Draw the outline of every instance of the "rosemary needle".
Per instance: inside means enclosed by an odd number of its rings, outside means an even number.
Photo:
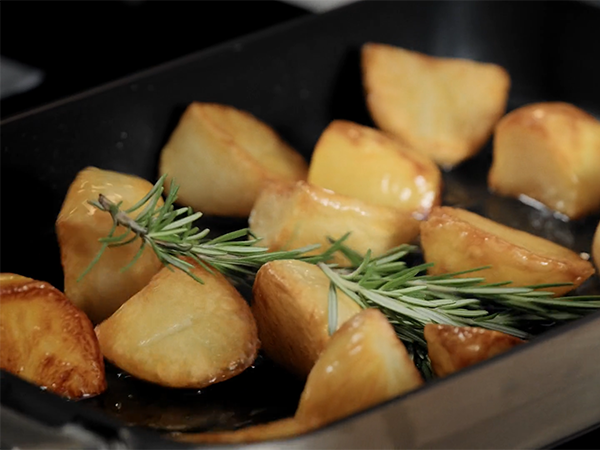
[[[150,247],[165,266],[181,270],[197,281],[203,283],[192,271],[194,261],[210,271],[217,270],[236,283],[251,283],[255,274],[262,265],[273,260],[292,259],[318,265],[330,281],[328,296],[328,329],[331,334],[337,329],[337,290],[346,294],[362,308],[378,308],[387,316],[398,336],[405,343],[417,366],[427,378],[431,375],[423,329],[429,323],[480,327],[527,339],[535,332],[535,326],[542,327],[579,318],[593,310],[600,309],[600,296],[553,297],[553,293],[542,289],[565,284],[548,284],[525,287],[510,287],[510,281],[491,284],[486,283],[484,278],[466,275],[484,269],[478,268],[457,273],[433,276],[425,275],[430,263],[410,267],[406,261],[406,256],[417,251],[415,246],[402,245],[378,257],[372,257],[370,251],[361,255],[344,244],[348,234],[337,240],[330,240],[331,246],[321,253],[312,256],[318,245],[292,250],[270,252],[267,248],[257,245],[261,241],[246,228],[211,239],[207,238],[209,229],[199,230],[193,223],[203,215],[188,208],[175,209],[178,187],[173,181],[162,207],[159,202],[163,192],[166,175],[162,175],[147,195],[126,211],[102,195],[90,204],[110,214],[113,220],[113,226],[108,236],[101,239],[102,248],[79,278],[86,275],[107,248],[140,242],[140,249],[124,270],[135,264],[146,247]],[[350,262],[350,267],[343,268],[329,262],[335,252],[342,252]],[[124,226],[125,232],[115,236],[115,232]],[[130,215],[141,209],[135,219]]]

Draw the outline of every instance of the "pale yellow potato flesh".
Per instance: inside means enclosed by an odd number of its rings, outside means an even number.
[[[70,302],[63,294],[48,283],[14,274],[2,273],[0,279],[0,368],[59,395],[72,399],[76,399],[98,395],[106,389],[106,383],[103,358],[91,323],[87,316]]]
[[[591,263],[582,258],[576,253],[555,243],[519,230],[508,227],[463,209],[447,207],[438,207],[433,210],[428,219],[421,224],[421,244],[426,262],[435,264],[429,270],[430,274],[438,274],[463,271],[484,266],[492,267],[474,273],[461,275],[465,277],[484,277],[487,283],[511,281],[511,286],[516,287],[550,283],[573,283],[572,286],[545,288],[559,296],[577,287],[595,273]]]
[[[170,437],[178,441],[192,443],[212,443],[225,444],[258,442],[291,438],[306,433],[314,428],[310,422],[301,421],[295,418],[287,418],[263,424],[254,425],[231,431],[195,433],[181,433],[171,434]]]
[[[393,328],[384,315],[377,309],[368,309],[362,311],[344,324],[332,337],[310,373],[303,391],[295,417],[300,420],[309,422],[321,426],[354,414],[415,389],[423,384],[423,380],[402,343],[397,337]]]
[[[254,361],[259,346],[256,325],[248,304],[230,283],[214,269],[212,274],[197,266],[191,271],[204,281],[203,285],[181,271],[164,268],[154,276],[149,284],[125,303],[108,319],[95,328],[102,352],[106,359],[137,378],[168,387],[187,388],[202,388],[230,378],[242,372]]]
[[[367,106],[376,125],[383,130],[390,133],[415,149],[426,154],[442,166],[449,168],[476,154],[488,140],[496,123],[505,112],[510,84],[510,77],[506,70],[498,65],[463,59],[435,57],[385,44],[368,43],[362,46],[362,72]]]
[[[138,177],[92,167],[88,167],[79,172],[69,188],[56,222],[56,231],[60,248],[64,277],[65,295],[96,324],[108,317],[128,299],[148,283],[154,274],[160,270],[161,264],[150,248],[146,248],[137,262],[125,272],[121,272],[122,268],[129,264],[139,250],[139,244],[135,243],[119,247],[108,248],[89,273],[78,282],[78,279],[96,256],[102,245],[98,240],[109,235],[113,222],[109,213],[100,211],[87,202],[92,200],[97,201],[100,193],[115,203],[122,202],[121,208],[126,209],[132,206],[145,196],[152,188],[152,184]],[[117,236],[127,231],[124,227],[118,226],[114,235]],[[138,211],[131,215],[137,218]]]
[[[475,327],[461,327],[438,324],[427,324],[424,329],[424,335],[427,342],[428,353],[434,373],[439,377],[443,377],[507,351],[525,342],[518,338],[501,332]]]
[[[497,125],[494,137],[493,161],[488,178],[488,184],[496,194],[514,197],[524,196],[537,200],[551,209],[559,212],[573,219],[581,218],[600,209],[600,121],[571,104],[558,102],[530,104],[513,111],[505,116]]]
[[[339,239],[347,233],[351,233],[345,244],[363,255],[370,249],[373,256],[378,256],[399,245],[413,241],[419,233],[419,221],[411,214],[392,208],[374,205],[303,182],[293,184],[275,183],[267,185],[258,198],[249,219],[250,230],[262,239],[261,244],[273,250],[295,249],[314,244],[321,246],[307,254],[316,254],[322,252],[331,245],[327,238]],[[348,265],[348,259],[339,252],[333,256],[332,261],[342,265]]]
[[[365,201],[370,204],[395,208],[404,212],[411,213],[418,219],[426,217],[432,207],[441,203],[442,180],[440,171],[434,162],[426,156],[412,150],[378,130],[347,121],[335,120],[327,127],[317,142],[309,167],[308,182],[335,192]]]
[[[266,263],[259,269],[253,288],[252,311],[257,323],[259,337],[265,354],[272,360],[289,371],[302,378],[306,378],[325,347],[330,338],[328,331],[328,304],[329,280],[318,266],[297,260],[280,260]],[[351,317],[361,311],[361,307],[338,289],[338,328]]]
[[[194,102],[188,106],[160,155],[159,170],[161,175],[168,174],[166,181],[167,192],[172,178],[179,185],[178,202],[206,214],[222,216],[247,217],[264,184],[270,180],[293,181],[306,179],[307,165],[303,157],[287,144],[272,128],[249,113],[226,105]]]

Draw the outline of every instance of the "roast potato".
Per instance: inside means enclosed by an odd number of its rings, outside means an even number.
[[[364,254],[370,249],[375,257],[398,245],[412,241],[419,234],[419,223],[411,214],[387,207],[374,205],[303,182],[293,184],[273,183],[266,186],[259,196],[249,218],[250,229],[254,234],[262,239],[261,244],[272,250],[294,249],[314,244],[321,244],[312,254],[320,253],[330,246],[328,237],[336,239],[351,231],[346,244],[358,252]],[[348,259],[339,252],[334,255],[332,261],[342,265],[348,265]]]
[[[95,328],[103,355],[114,364],[137,378],[168,387],[187,388],[201,388],[230,378],[242,372],[254,361],[259,344],[255,322],[247,303],[229,282],[219,272],[210,273],[200,267],[195,267],[192,272],[204,281],[203,285],[181,271],[164,268],[151,279],[150,283],[125,303],[108,319]]]
[[[90,272],[82,280],[76,281],[96,256],[102,245],[98,240],[108,235],[113,224],[110,214],[102,212],[87,202],[91,200],[97,200],[100,193],[115,203],[121,201],[123,210],[131,207],[148,193],[152,187],[149,182],[138,177],[92,167],[88,167],[79,172],[69,188],[56,222],[56,231],[60,248],[64,277],[64,287],[66,296],[79,308],[84,311],[94,323],[98,323],[110,316],[123,303],[148,283],[153,275],[160,269],[161,264],[150,248],[146,249],[135,265],[125,272],[120,272],[133,258],[139,250],[139,244],[134,243],[120,247],[108,248]],[[127,230],[119,225],[114,235],[120,235]]]
[[[85,314],[75,307],[63,294],[48,283],[13,274],[3,273],[0,277],[0,367],[30,382],[64,397],[75,399],[92,396],[102,393],[106,388],[104,365],[92,324]]]
[[[490,137],[494,126],[505,112],[510,84],[509,74],[501,66],[463,59],[435,57],[384,44],[368,43],[362,47],[362,68],[367,107],[376,125],[383,130],[390,133],[417,150],[428,155],[439,164],[447,168],[454,166],[477,153]]]
[[[306,178],[307,165],[302,156],[284,142],[272,128],[248,113],[226,105],[194,102],[188,106],[160,155],[159,171],[161,175],[168,174],[166,187],[173,178],[180,186],[178,202],[207,214],[225,216],[247,217],[263,185],[270,180],[294,181]]]
[[[398,141],[387,136],[381,131],[348,121],[336,120],[331,123],[322,134],[317,143],[310,163],[308,179],[309,183],[376,205],[391,207],[415,215],[415,220],[425,217],[434,205],[440,205],[442,183],[441,174],[435,163],[426,156],[415,152],[407,148]]]
[[[559,212],[573,219],[580,218],[600,209],[600,121],[573,105],[567,103],[549,102],[528,105],[515,110],[504,117],[497,125],[494,138],[493,161],[488,180],[490,188],[498,194],[513,197],[525,196],[537,200],[551,209]]]
[[[600,268],[600,223],[599,223],[594,235],[592,247],[592,256],[594,261],[597,268]]]
[[[443,377],[507,351],[525,341],[516,337],[503,333],[476,327],[461,327],[437,324],[426,324],[424,333],[433,370],[438,377]]]
[[[299,420],[309,422],[321,426],[363,410],[412,390],[423,384],[422,378],[403,345],[396,335],[391,325],[383,314],[377,309],[366,309],[347,321],[331,338],[309,375],[295,416]]]
[[[195,433],[179,433],[171,435],[175,440],[192,443],[216,443],[220,444],[231,443],[246,443],[282,439],[294,437],[307,432],[314,428],[310,422],[302,421],[295,418],[286,418],[264,424],[255,425],[231,431]]]
[[[318,266],[297,260],[280,260],[266,263],[258,271],[253,288],[252,311],[257,323],[259,336],[263,350],[269,358],[301,378],[306,378],[329,339],[328,326],[328,304],[329,280]],[[355,302],[338,290],[338,327],[362,309]]]
[[[557,295],[561,295],[577,287],[595,272],[592,264],[582,258],[576,253],[555,243],[519,230],[508,227],[463,209],[447,207],[438,207],[433,210],[428,219],[421,224],[421,242],[425,260],[435,264],[429,271],[434,275],[471,269],[487,266],[491,268],[463,276],[482,276],[489,283],[512,281],[511,287],[516,287],[550,283],[573,283],[573,286],[546,288]]]

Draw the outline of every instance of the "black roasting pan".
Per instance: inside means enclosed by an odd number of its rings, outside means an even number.
[[[301,19],[209,49],[4,121],[1,126],[1,270],[45,280],[62,289],[62,275],[54,224],[68,186],[79,170],[90,165],[156,179],[158,154],[186,105],[193,101],[226,103],[250,112],[271,125],[308,159],[317,138],[332,119],[346,119],[369,125],[360,82],[359,49],[366,41],[388,43],[440,56],[451,56],[498,63],[509,71],[512,81],[509,110],[530,102],[556,100],[572,102],[598,117],[600,113],[600,8],[592,2],[446,2],[371,1],[358,3],[320,15]],[[431,382],[421,389],[304,437],[248,447],[255,448],[537,448],[557,445],[561,440],[600,425],[600,313],[549,331],[527,345],[442,380]],[[167,390],[134,380],[108,366],[109,390],[99,398],[70,403],[3,372],[1,376],[2,446],[28,448],[184,448],[167,437],[165,431],[230,429],[292,415],[302,386],[261,357],[255,366],[236,378],[199,392]],[[464,207],[506,224],[545,237],[580,252],[589,252],[598,214],[580,221],[564,222],[545,211],[489,194],[485,182],[492,156],[489,144],[476,158],[445,174],[444,203]],[[216,231],[244,225],[243,221],[206,219]],[[598,277],[592,278],[582,291],[600,293]]]

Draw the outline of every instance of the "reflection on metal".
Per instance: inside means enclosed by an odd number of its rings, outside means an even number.
[[[35,88],[43,81],[44,73],[39,69],[31,67],[5,57],[0,57],[0,99],[4,99],[14,95],[28,91]]]

